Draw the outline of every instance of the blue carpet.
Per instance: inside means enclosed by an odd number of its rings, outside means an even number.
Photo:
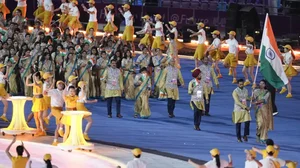
[[[198,132],[193,130],[193,112],[190,108],[189,103],[190,97],[187,93],[187,88],[188,82],[192,79],[190,71],[194,65],[193,60],[181,60],[182,71],[186,86],[180,89],[180,99],[176,105],[175,112],[176,118],[168,119],[166,101],[160,101],[152,99],[150,101],[152,115],[149,120],[133,118],[134,113],[133,108],[134,102],[130,101],[122,100],[122,111],[123,119],[118,119],[113,114],[113,119],[107,119],[106,102],[99,102],[96,104],[90,104],[86,106],[93,112],[93,125],[90,132],[91,139],[141,147],[203,160],[211,160],[209,152],[211,148],[220,148],[222,159],[227,159],[227,154],[232,154],[234,163],[234,167],[239,168],[244,167],[245,155],[243,151],[254,146],[264,149],[264,146],[255,142],[255,130],[256,126],[254,112],[251,112],[252,117],[250,138],[248,143],[237,143],[235,135],[235,126],[231,121],[231,116],[233,108],[233,100],[231,94],[237,85],[231,84],[232,77],[227,76],[228,70],[223,68],[221,70],[224,77],[220,80],[220,89],[216,89],[215,93],[211,99],[211,117],[203,117],[201,125],[202,131]],[[299,106],[300,94],[300,80],[298,76],[292,81],[293,87],[293,94],[294,98],[290,99],[285,98],[286,95],[276,95],[276,103],[278,107],[279,115],[274,118],[275,130],[269,133],[269,137],[273,139],[275,143],[280,145],[281,149],[279,157],[283,159],[300,161],[300,130],[299,126],[300,116]],[[31,102],[26,104],[26,115],[30,113]],[[52,118],[49,128],[54,131],[54,118]],[[240,65],[237,70],[240,78],[241,74],[242,67]],[[34,127],[34,120],[29,124]],[[260,74],[258,80],[262,79]],[[250,87],[247,88],[251,94]],[[9,113],[9,119],[12,115]],[[1,103],[0,109],[3,108]]]

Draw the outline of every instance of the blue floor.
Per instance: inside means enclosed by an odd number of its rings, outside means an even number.
[[[122,100],[122,111],[123,119],[119,119],[115,117],[111,119],[107,119],[106,102],[99,102],[95,104],[86,105],[93,114],[93,118],[94,122],[89,135],[92,139],[129,145],[151,149],[194,158],[201,160],[211,160],[209,152],[211,148],[220,148],[222,159],[227,159],[227,154],[232,154],[235,168],[240,168],[244,166],[245,157],[244,150],[256,146],[263,149],[265,147],[255,142],[255,119],[253,109],[251,113],[252,117],[250,138],[248,143],[237,143],[235,135],[235,126],[231,121],[231,116],[233,108],[233,100],[231,94],[237,85],[231,84],[232,77],[227,76],[228,70],[223,68],[221,70],[224,76],[220,81],[220,89],[216,90],[211,100],[211,117],[203,117],[201,125],[202,131],[198,132],[193,130],[193,112],[190,108],[189,103],[190,97],[187,93],[187,86],[192,77],[190,70],[193,69],[194,63],[192,60],[181,60],[182,72],[186,86],[180,89],[180,100],[177,102],[175,112],[176,118],[172,119],[168,118],[166,101],[160,101],[152,99],[150,102],[152,115],[149,120],[132,118],[134,113],[133,108],[134,102],[130,101]],[[275,130],[269,133],[269,137],[273,139],[275,143],[280,145],[281,149],[279,156],[281,159],[300,161],[300,130],[299,126],[300,116],[299,106],[300,94],[300,79],[297,77],[292,80],[294,98],[290,99],[285,98],[286,95],[276,95],[276,102],[279,113],[275,118]],[[31,103],[26,103],[26,116],[30,111]],[[54,130],[54,117],[51,120],[50,130]],[[239,66],[237,71],[240,75],[242,66]],[[29,125],[34,126],[33,120]],[[259,79],[263,78],[259,75]]]

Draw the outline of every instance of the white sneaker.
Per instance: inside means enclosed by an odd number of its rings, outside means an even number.
[[[278,113],[279,112],[273,112],[273,116],[276,116]]]

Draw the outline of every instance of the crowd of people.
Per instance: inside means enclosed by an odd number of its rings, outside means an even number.
[[[96,103],[100,99],[107,102],[107,112],[108,118],[112,118],[112,101],[116,100],[116,117],[121,118],[121,98],[135,101],[133,117],[147,119],[151,116],[149,97],[167,101],[167,111],[170,118],[174,118],[176,102],[180,98],[178,88],[180,86],[184,86],[185,82],[182,78],[180,60],[177,52],[184,46],[178,40],[177,22],[171,21],[164,26],[160,13],[154,16],[154,23],[149,15],[143,16],[144,26],[142,30],[135,33],[145,36],[139,42],[138,47],[143,54],[136,56],[134,41],[134,17],[130,10],[130,5],[126,4],[117,10],[123,15],[125,22],[125,29],[121,39],[113,35],[117,28],[114,22],[114,6],[111,4],[105,7],[106,25],[103,29],[104,37],[95,36],[98,30],[97,11],[94,0],[88,0],[89,8],[82,4],[83,10],[89,14],[89,21],[86,27],[86,32],[78,30],[83,27],[79,19],[80,15],[77,0],[62,0],[59,8],[55,9],[52,0],[38,0],[38,6],[34,14],[35,18],[33,31],[29,29],[30,25],[26,18],[26,0],[16,0],[18,4],[10,19],[6,17],[10,12],[4,1],[0,2],[0,31],[1,35],[0,48],[0,95],[4,106],[3,113],[0,119],[7,122],[8,98],[15,95],[24,95],[28,97],[33,97],[32,113],[28,116],[27,122],[35,120],[37,131],[36,136],[45,136],[50,117],[55,116],[57,126],[55,132],[55,137],[52,145],[57,146],[59,135],[65,141],[69,135],[71,123],[69,117],[62,114],[63,109],[70,111],[88,111],[84,103]],[[236,126],[238,142],[248,141],[249,127],[251,118],[249,114],[250,108],[248,100],[255,104],[257,123],[257,141],[265,144],[268,138],[267,132],[273,128],[273,120],[272,109],[274,102],[270,101],[272,97],[266,87],[267,81],[261,80],[258,89],[255,82],[254,69],[258,62],[254,56],[255,45],[253,37],[245,36],[247,57],[244,63],[243,73],[245,79],[238,80],[236,68],[238,63],[239,44],[235,38],[236,32],[230,31],[228,40],[221,40],[219,30],[212,31],[213,43],[207,47],[205,44],[206,40],[205,24],[201,22],[197,24],[197,30],[187,30],[191,33],[190,37],[198,37],[198,44],[194,55],[195,67],[192,71],[192,78],[188,85],[188,93],[191,97],[190,105],[194,112],[194,129],[199,131],[202,114],[210,117],[210,98],[214,91],[213,83],[219,88],[219,80],[222,76],[219,66],[219,61],[224,58],[224,66],[229,69],[229,75],[233,76],[233,83],[237,83],[238,87],[232,93],[235,102],[232,119]],[[292,98],[291,79],[298,74],[292,65],[294,57],[293,51],[290,45],[286,45],[282,54],[286,74],[289,79],[288,87],[283,87],[280,93],[288,91],[287,98]],[[84,132],[84,139],[90,140],[88,133],[93,121],[91,116],[83,116],[87,123]],[[226,57],[220,48],[223,43],[229,44],[229,52]],[[52,17],[56,11],[60,13],[59,24],[53,23]],[[243,87],[252,84],[254,91],[252,97],[248,95],[248,91]],[[243,138],[241,134],[241,122],[246,124]],[[155,38],[151,35],[155,30]],[[166,48],[166,55],[162,54]],[[168,28],[167,34],[164,28]],[[219,153],[215,149],[214,154]]]

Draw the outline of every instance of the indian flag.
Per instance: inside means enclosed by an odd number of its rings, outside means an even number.
[[[0,33],[4,35],[8,32],[7,28],[0,26]]]
[[[60,52],[60,56],[64,56],[63,57],[67,55],[67,54],[66,50],[61,50]]]
[[[275,37],[272,28],[268,14],[267,13],[264,26],[263,33],[260,50],[259,59],[261,64],[260,67],[260,71],[263,75],[264,77],[272,86],[276,88],[280,88],[288,83],[288,79],[284,71],[280,55],[281,55],[280,51],[279,51]]]
[[[85,38],[85,43],[91,44],[93,41],[91,38]]]
[[[81,49],[80,45],[76,45],[75,48],[75,50],[77,53],[81,52],[82,49]]]

